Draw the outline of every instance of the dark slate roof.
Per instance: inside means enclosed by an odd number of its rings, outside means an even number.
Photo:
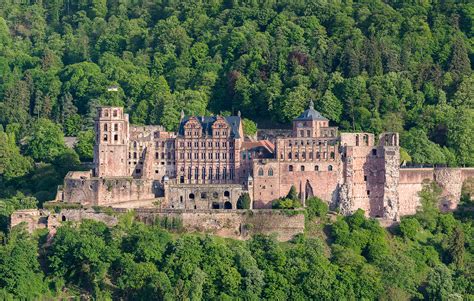
[[[302,114],[298,116],[295,120],[321,120],[328,121],[328,119],[324,117],[321,113],[315,110],[314,109],[313,103],[311,100],[309,107],[309,109],[305,110]]]
[[[230,137],[237,138],[241,138],[239,132],[239,128],[241,120],[240,116],[228,116],[226,117],[222,117],[226,120],[230,127]],[[201,124],[204,135],[212,136],[212,127],[213,123],[217,120],[216,116],[198,116],[197,119]],[[192,116],[185,116],[181,121],[179,126],[178,135],[183,137],[184,133],[184,125]]]

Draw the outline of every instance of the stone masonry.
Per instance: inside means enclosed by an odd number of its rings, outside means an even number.
[[[58,192],[55,202],[76,203],[86,206],[106,206],[122,208],[134,208],[153,207],[165,210],[235,210],[240,196],[245,193],[249,193],[253,209],[270,209],[274,200],[286,196],[292,186],[296,187],[302,206],[310,197],[318,197],[327,202],[333,210],[337,208],[345,215],[362,208],[368,216],[397,221],[401,216],[415,213],[419,203],[418,194],[425,181],[436,181],[443,189],[443,201],[441,206],[447,210],[453,210],[458,203],[462,184],[467,178],[474,176],[473,169],[426,168],[422,169],[400,168],[400,153],[398,133],[383,133],[377,137],[370,133],[339,133],[337,127],[330,126],[330,121],[315,110],[311,102],[309,108],[292,121],[292,130],[268,131],[264,139],[244,136],[240,113],[236,116],[186,116],[182,112],[178,132],[169,132],[160,126],[131,126],[128,117],[120,107],[99,107],[95,123],[94,169],[87,172],[69,172]]]

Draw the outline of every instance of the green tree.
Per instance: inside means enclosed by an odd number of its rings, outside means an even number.
[[[250,209],[251,204],[251,200],[249,194],[247,193],[245,193],[240,196],[237,202],[237,209]]]
[[[15,137],[14,133],[9,134],[3,131],[3,130],[0,126],[0,177],[6,180],[11,180],[11,179],[23,176],[30,171],[32,167],[32,163],[30,158],[22,156],[18,147],[16,144]]]
[[[93,157],[94,149],[95,134],[92,130],[88,130],[86,131],[79,132],[79,133],[77,137],[77,141],[74,147],[74,149],[79,156],[81,160],[86,161],[92,161]]]
[[[33,123],[31,130],[26,138],[26,153],[32,157],[36,161],[52,162],[55,158],[65,151],[66,147],[64,141],[64,136],[59,126],[47,119],[40,118]]]

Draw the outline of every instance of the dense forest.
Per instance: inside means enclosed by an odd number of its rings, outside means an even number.
[[[7,300],[12,298],[32,300],[41,296],[45,299],[70,299],[89,296],[97,300],[337,300],[471,300],[474,296],[474,250],[473,203],[467,196],[456,213],[441,214],[437,208],[439,188],[428,184],[421,193],[423,205],[417,215],[403,218],[400,225],[388,231],[380,227],[376,220],[366,219],[361,209],[348,217],[327,215],[327,205],[316,199],[310,200],[306,213],[306,232],[287,243],[279,243],[271,236],[255,236],[247,242],[193,234],[179,234],[179,222],[171,223],[160,222],[153,226],[145,225],[133,220],[133,213],[122,216],[118,225],[110,228],[100,222],[85,221],[80,226],[66,223],[59,228],[54,238],[48,240],[44,231],[40,230],[33,236],[28,235],[20,226],[14,227],[0,247],[0,299]],[[164,228],[174,225],[171,233]]]
[[[306,107],[310,99],[314,99],[316,108],[344,131],[369,131],[377,134],[383,131],[396,131],[402,133],[403,159],[414,163],[445,164],[452,166],[474,165],[474,77],[472,70],[474,59],[474,3],[470,1],[400,1],[396,0],[348,1],[253,1],[71,0],[28,0],[24,1],[2,1],[0,8],[0,123],[21,140],[28,135],[28,129],[40,119],[49,119],[60,125],[65,136],[88,135],[97,106],[111,104],[125,106],[135,124],[161,124],[171,130],[176,128],[181,108],[188,114],[236,114],[239,109],[243,116],[264,127],[278,127],[286,124]],[[107,91],[109,86],[118,86],[118,92]]]

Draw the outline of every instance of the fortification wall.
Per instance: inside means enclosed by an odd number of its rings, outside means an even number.
[[[152,199],[156,196],[153,191],[153,180],[144,180],[128,178],[90,178],[86,179],[74,178],[68,178],[66,177],[62,194],[64,202],[79,203],[84,206],[111,205],[115,203],[122,203],[132,201],[139,201]]]
[[[400,169],[399,188],[399,216],[415,214],[417,208],[420,204],[418,193],[422,189],[424,181],[430,181],[434,180],[434,174],[432,168],[416,168],[410,169],[404,168]]]
[[[170,210],[146,209],[142,208],[135,211],[137,220],[141,221],[147,224],[152,224],[159,218],[176,218],[182,221],[183,229],[188,232],[197,232],[208,233],[219,236],[243,240],[248,239],[254,234],[260,234],[275,235],[279,241],[288,241],[296,235],[304,232],[304,213],[288,214],[282,211],[270,210]],[[69,221],[74,222],[80,222],[85,219],[100,221],[111,227],[118,223],[118,214],[128,211],[124,209],[114,209],[116,214],[112,215],[90,209],[65,209],[58,213],[52,213],[42,210],[23,210],[13,213],[11,217],[11,228],[25,221],[29,232],[42,228],[49,228],[51,236],[55,234],[57,228],[63,222]]]
[[[230,211],[222,210],[206,210],[177,212],[162,212],[154,210],[145,210],[137,209],[136,214],[137,218],[143,222],[150,224],[154,222],[158,218],[181,218],[184,229],[189,232],[198,232],[214,234],[218,236],[244,240],[248,239],[254,234],[276,235],[276,238],[280,241],[287,241],[291,239],[296,235],[304,232],[304,215],[302,212],[294,215],[289,215],[283,212],[274,210],[234,210]]]

